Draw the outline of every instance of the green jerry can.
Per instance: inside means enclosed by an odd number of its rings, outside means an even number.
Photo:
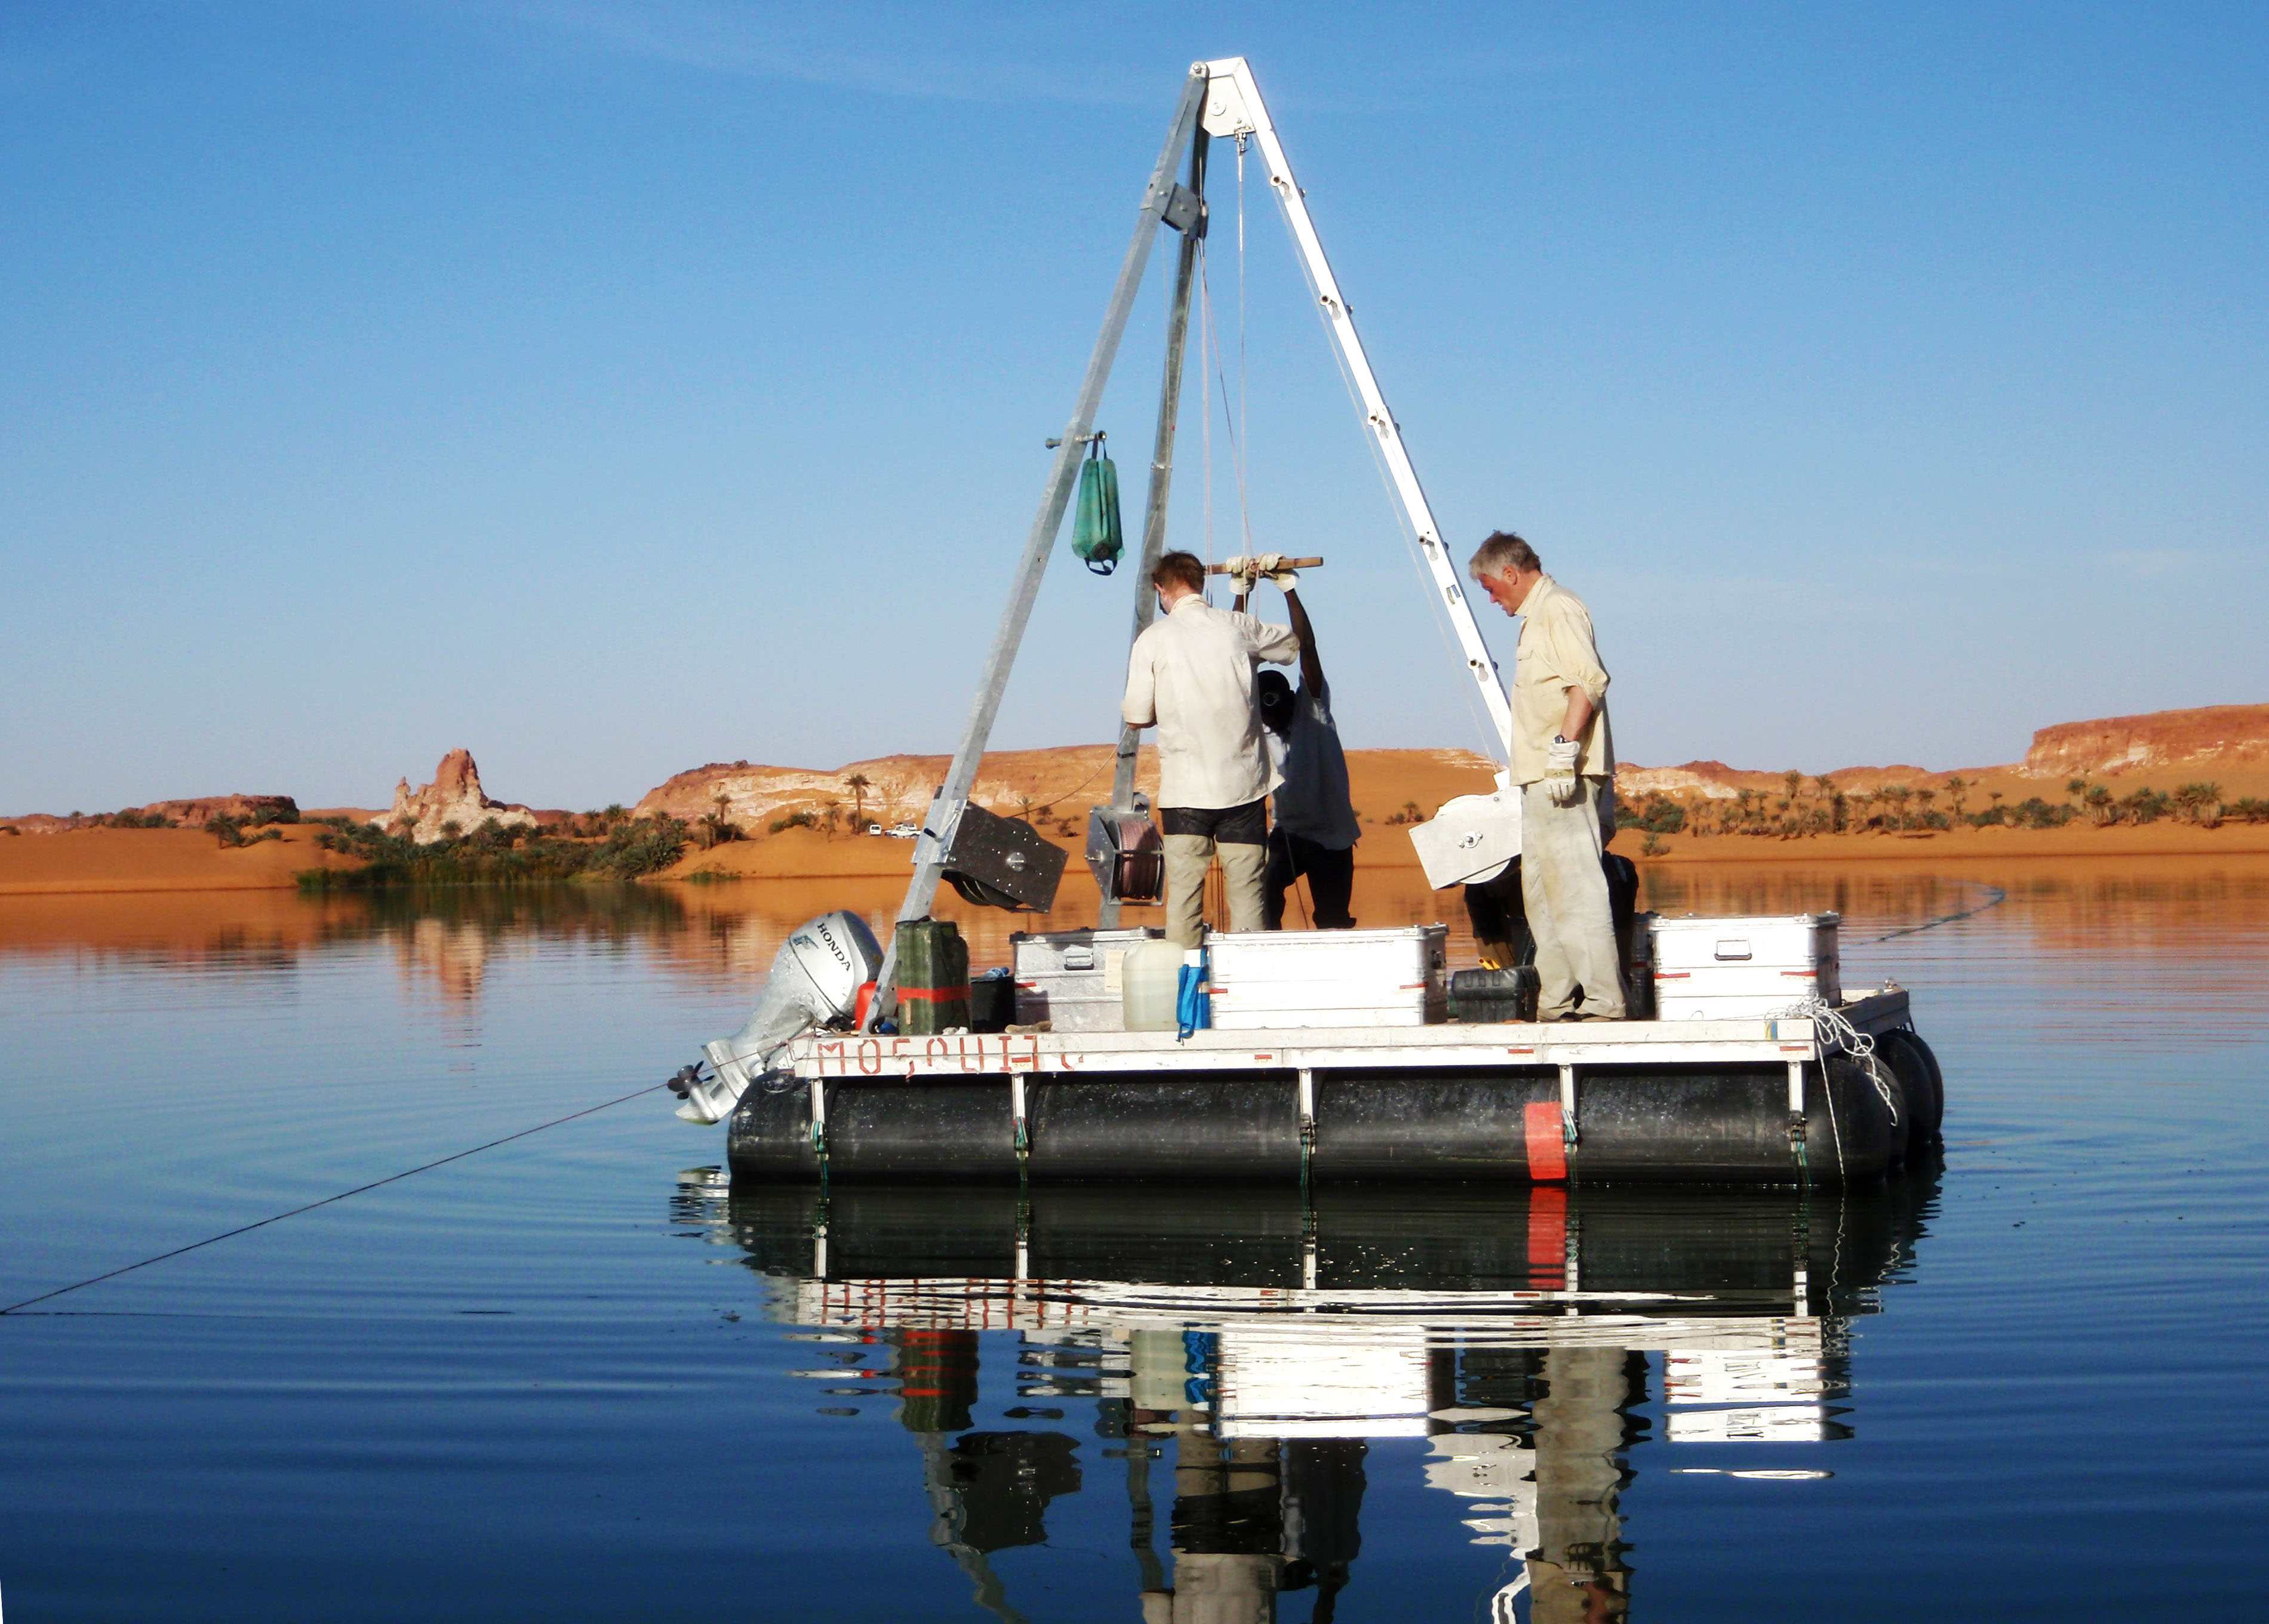
[[[897,926],[898,1029],[905,1035],[934,1035],[955,1028],[968,1030],[972,1025],[968,948],[955,923],[926,918],[901,922]]]
[[[1083,464],[1077,496],[1073,550],[1092,572],[1108,577],[1123,552],[1123,535],[1115,464],[1101,453],[1100,435],[1091,443],[1090,458]]]

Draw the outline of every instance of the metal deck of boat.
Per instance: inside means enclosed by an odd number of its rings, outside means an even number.
[[[801,1036],[790,1045],[795,1074],[800,1080],[956,1078],[987,1075],[1103,1076],[1149,1073],[1190,1074],[1495,1066],[1536,1067],[1782,1063],[1796,1067],[1817,1058],[1819,1029],[1810,1017],[1728,1021],[1473,1024],[1194,1031],[1183,1039],[1172,1032],[1033,1032],[902,1036],[820,1032]],[[1908,1021],[1909,993],[1895,985],[1849,1000],[1837,1012],[1859,1030],[1874,1033]]]

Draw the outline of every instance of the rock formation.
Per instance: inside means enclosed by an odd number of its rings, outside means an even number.
[[[830,771],[737,763],[713,764],[679,773],[646,794],[632,810],[638,817],[669,816],[691,823],[719,810],[747,836],[762,837],[780,818],[807,812],[825,819],[831,806],[838,831],[920,822],[950,764],[949,757],[901,755],[854,762]],[[1029,816],[1050,837],[1074,839],[1083,837],[1089,808],[1109,800],[1116,762],[1114,745],[1089,745],[987,752],[971,793],[974,802],[1005,816]],[[1374,821],[1393,813],[1407,798],[1430,805],[1487,785],[1492,764],[1484,757],[1460,749],[1350,751],[1351,771],[1359,768],[1356,806]],[[1155,749],[1145,743],[1138,758],[1137,791],[1155,799],[1159,778]]]
[[[469,835],[491,818],[502,826],[535,826],[540,819],[528,807],[495,801],[484,794],[475,762],[466,749],[450,750],[439,763],[433,780],[413,792],[406,778],[399,782],[391,810],[370,821],[390,832],[405,833],[418,844],[428,844],[455,836]]]
[[[2185,767],[2225,770],[2269,763],[2269,705],[2214,706],[2056,725],[2036,731],[2022,767],[2027,775],[2051,779]]]
[[[1654,793],[1675,796],[1695,792],[1708,799],[1734,799],[1737,794],[1736,780],[1741,777],[1720,761],[1696,761],[1681,767],[1643,768],[1629,763],[1617,763],[1615,789],[1619,799],[1630,803]]]
[[[842,828],[920,821],[950,764],[945,757],[896,756],[854,763],[830,771],[739,763],[709,764],[678,774],[644,795],[632,810],[638,817],[669,816],[692,822],[718,810],[748,834],[759,835],[781,816],[804,811],[824,816],[831,803]],[[1110,746],[1076,746],[1055,749],[989,752],[972,791],[972,800],[1003,815],[1016,816],[1026,807],[1053,806],[1059,817],[1075,816],[1083,832],[1087,806],[1108,798],[1115,753]],[[1141,786],[1155,792],[1157,770],[1151,751],[1144,749]]]
[[[301,816],[293,798],[287,795],[231,794],[218,796],[164,801],[142,807],[125,808],[116,815],[120,818],[160,816],[181,827],[199,828],[210,818],[220,816],[251,821],[265,815],[270,822],[297,823]]]

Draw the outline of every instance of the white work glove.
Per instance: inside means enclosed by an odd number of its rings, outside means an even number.
[[[1261,555],[1255,561],[1260,574],[1281,590],[1289,591],[1297,584],[1297,572],[1287,567],[1284,555],[1271,552]]]
[[[1543,781],[1555,805],[1567,807],[1576,806],[1581,796],[1581,784],[1577,773],[1580,748],[1578,743],[1556,737],[1546,749],[1548,769]]]
[[[1250,594],[1262,571],[1263,558],[1238,556],[1226,560],[1223,567],[1239,595]]]

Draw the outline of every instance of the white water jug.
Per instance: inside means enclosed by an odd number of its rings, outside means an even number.
[[[1171,941],[1151,940],[1134,943],[1127,949],[1120,966],[1124,1030],[1130,1031],[1178,1030],[1177,993],[1185,949]]]

